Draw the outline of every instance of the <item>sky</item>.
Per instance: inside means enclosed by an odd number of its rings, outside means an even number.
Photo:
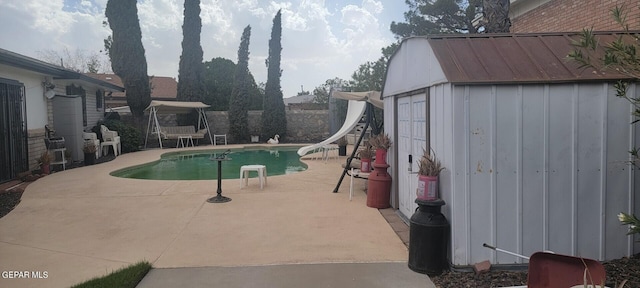
[[[201,41],[205,61],[221,56],[237,63],[237,54],[242,32],[247,25],[251,26],[249,69],[258,83],[267,81],[267,68],[264,61],[268,56],[268,46],[274,17],[278,10],[282,10],[282,71],[281,84],[284,97],[294,96],[303,89],[311,92],[327,80],[337,77],[348,80],[360,64],[378,59],[381,55],[381,49],[396,41],[389,29],[391,21],[403,21],[403,13],[409,9],[402,0],[291,0],[287,1],[251,0],[200,0],[202,22]],[[66,48],[71,51],[79,49],[90,52],[103,50],[103,40],[112,32],[102,24],[106,19],[104,12],[107,0],[0,0],[0,48],[35,58],[45,50],[62,51]],[[182,49],[183,0],[138,0],[137,6],[149,75],[178,77],[178,64]]]

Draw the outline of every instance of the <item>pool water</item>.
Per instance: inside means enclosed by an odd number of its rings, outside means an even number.
[[[217,161],[211,159],[225,152],[225,150],[193,150],[189,151],[171,152],[162,155],[160,160],[115,171],[111,173],[112,176],[125,178],[162,180],[208,180],[217,179]],[[297,151],[298,147],[280,147],[272,149],[253,148],[231,149],[231,153],[227,157],[232,160],[222,162],[222,179],[239,179],[240,167],[244,165],[251,165],[258,164],[266,166],[268,176],[289,174],[307,170],[307,165],[301,162]],[[257,172],[250,172],[250,177],[257,177]]]

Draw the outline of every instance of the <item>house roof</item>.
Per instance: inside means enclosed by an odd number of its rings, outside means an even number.
[[[455,83],[492,83],[515,82],[527,83],[536,82],[563,82],[626,79],[630,77],[611,71],[597,72],[592,69],[581,69],[578,64],[567,59],[568,53],[576,48],[571,44],[579,39],[579,33],[566,32],[568,33],[509,34],[476,34],[436,36],[426,36],[428,42],[445,75],[448,82]],[[593,32],[601,43],[607,43],[619,37],[619,32]]]
[[[285,105],[293,104],[298,103],[308,103],[313,102],[315,95],[306,94],[304,95],[299,95],[286,98],[283,98],[283,101]]]
[[[170,77],[156,76],[150,76],[151,92],[151,99],[175,100],[177,96],[177,82],[174,78]],[[116,85],[124,86],[123,85],[121,78],[115,74],[91,73],[84,73],[89,77],[112,83]],[[117,93],[113,93],[111,97],[120,97],[124,98],[126,94],[123,92],[119,92]]]
[[[0,48],[0,64],[11,66],[47,75],[51,75],[54,79],[67,80],[65,79],[73,80],[75,79],[101,86],[108,90],[115,91],[124,91],[123,85],[118,85],[86,76],[84,74],[56,65],[52,64],[26,56]]]

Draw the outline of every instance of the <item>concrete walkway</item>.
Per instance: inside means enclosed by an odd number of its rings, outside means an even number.
[[[325,264],[307,264],[237,267],[174,268],[153,269],[138,286],[138,288],[160,288],[187,287],[193,288],[200,287],[212,287],[239,288],[244,287],[267,287],[290,288],[307,287],[311,288],[322,287],[376,288],[397,287],[430,287],[428,277],[414,272],[407,268],[406,262],[394,262],[392,263],[347,263]]]
[[[218,275],[225,279],[236,279],[238,287],[249,287],[242,269],[256,269],[266,277],[254,281],[268,281],[299,273],[320,279],[347,264],[331,264],[322,269],[313,269],[306,265],[288,265],[316,263],[384,263],[395,267],[386,275],[373,266],[359,264],[348,266],[358,283],[379,277],[393,279],[403,270],[417,281],[415,287],[432,287],[429,278],[406,269],[407,248],[377,210],[365,206],[366,195],[361,191],[365,181],[359,180],[353,202],[348,200],[349,178],[345,179],[338,193],[331,193],[340,175],[342,160],[308,160],[308,171],[289,175],[271,176],[264,190],[260,190],[256,179],[251,179],[250,186],[240,190],[238,180],[223,180],[223,194],[234,200],[223,204],[206,203],[206,199],[215,195],[215,180],[189,181],[162,181],[123,179],[110,176],[110,171],[155,160],[162,154],[177,149],[164,149],[125,154],[107,163],[60,172],[40,179],[28,186],[18,207],[8,215],[0,219],[0,271],[33,271],[48,275],[44,279],[0,277],[0,287],[66,287],[142,260],[150,261],[155,268],[192,267],[178,270],[154,269],[144,283],[155,283],[168,276],[185,279],[181,286],[196,287],[202,282],[211,284],[208,279],[187,275]],[[414,287],[404,285],[372,287]],[[292,275],[291,285],[298,283]]]

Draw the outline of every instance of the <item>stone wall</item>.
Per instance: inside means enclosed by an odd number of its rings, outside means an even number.
[[[287,135],[286,142],[305,143],[314,143],[319,142],[329,137],[329,110],[290,110],[286,111],[287,121]]]
[[[286,110],[287,124],[287,137],[280,140],[284,143],[312,143],[319,142],[329,137],[329,114],[328,110]],[[228,115],[228,111],[207,111],[207,116],[210,126],[212,134],[229,134]],[[261,128],[261,119],[262,111],[248,111],[249,121],[249,131],[253,134],[258,134]],[[177,125],[175,115],[158,115],[159,119],[160,125],[174,126]],[[229,143],[235,143],[235,139],[232,139],[230,135],[227,135]],[[265,142],[269,139],[260,139],[259,142]],[[208,139],[205,139],[205,143],[208,143]]]

